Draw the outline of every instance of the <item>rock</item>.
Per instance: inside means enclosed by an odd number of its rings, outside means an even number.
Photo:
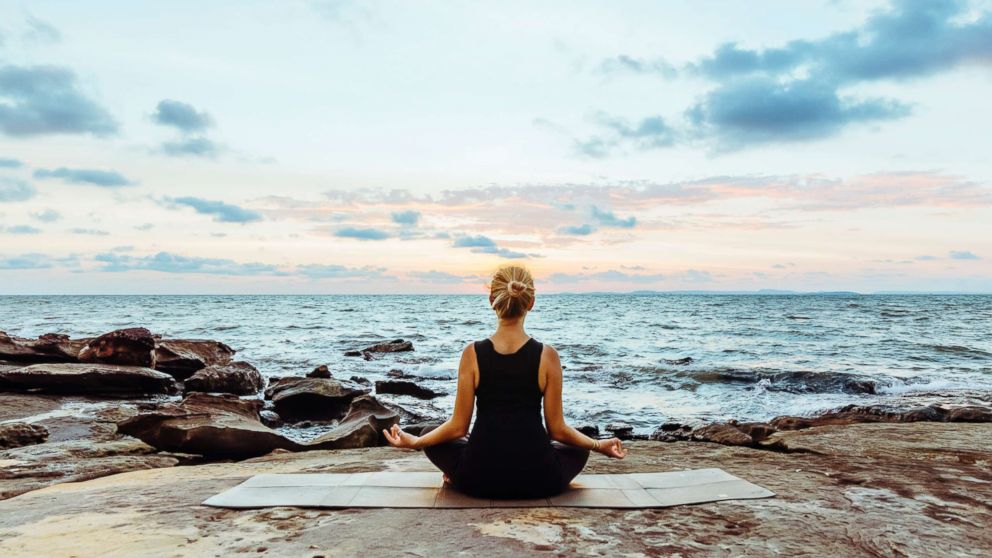
[[[678,423],[664,423],[658,427],[655,431],[650,434],[648,438],[651,440],[669,443],[679,441],[686,441],[691,440],[692,427],[690,426]]]
[[[148,329],[141,327],[116,330],[102,335],[92,340],[83,347],[78,354],[78,361],[86,363],[100,363],[147,367],[155,368],[155,345],[156,339]]]
[[[153,394],[167,394],[176,392],[176,384],[172,376],[149,368],[103,364],[63,363],[46,363],[0,372],[0,383],[12,389],[40,391],[50,393],[82,394],[120,396],[139,396]]]
[[[320,365],[314,369],[314,370],[307,374],[307,377],[312,378],[331,378],[332,375],[327,365]]]
[[[402,423],[414,423],[437,422],[443,422],[445,419],[418,413],[396,404],[384,401],[380,401],[380,404],[398,413]]]
[[[613,436],[622,440],[630,440],[633,436],[633,427],[625,423],[610,423],[605,426],[605,430]]]
[[[751,437],[754,443],[763,441],[778,430],[767,423],[754,422],[756,423],[747,423],[733,424],[737,429]]]
[[[354,375],[350,377],[350,380],[359,384],[367,385],[371,385],[371,381],[369,379],[362,377]]]
[[[697,441],[711,442],[724,445],[737,446],[750,446],[754,445],[754,441],[752,437],[731,424],[717,424],[708,425],[700,428],[693,431],[691,436],[692,440]]]
[[[12,423],[0,423],[0,449],[7,449],[42,443],[48,438],[49,432],[44,426],[20,422],[14,422]]]
[[[171,374],[178,379],[183,380],[189,377],[198,370],[213,365],[229,363],[236,352],[226,344],[211,340],[179,339],[158,340],[155,350],[156,369]]]
[[[230,510],[205,508],[199,503],[257,474],[326,473],[373,471],[437,471],[422,452],[382,447],[295,453],[275,452],[249,461],[134,471],[109,478],[55,486],[0,503],[0,555],[7,556],[251,556],[398,556],[413,550],[424,556],[474,555],[496,558],[538,555],[611,555],[621,552],[634,556],[984,556],[992,545],[992,483],[987,482],[992,424],[934,423],[877,424],[838,426],[775,434],[804,441],[829,453],[782,453],[713,444],[629,442],[630,453],[622,461],[591,456],[583,472],[596,473],[667,471],[718,467],[778,493],[777,498],[682,506],[670,510],[500,507],[444,511],[463,528],[451,529],[451,522],[431,521],[424,509],[289,509]]]
[[[992,422],[992,409],[976,406],[967,406],[965,407],[959,407],[951,409],[947,414],[946,420],[949,422]]]
[[[407,395],[422,399],[431,399],[443,395],[443,394],[418,385],[411,381],[395,380],[375,381],[375,389],[377,394],[390,394]]]
[[[387,408],[370,395],[363,395],[354,399],[348,409],[346,415],[334,429],[307,444],[307,448],[322,449],[337,449],[367,447],[386,444],[381,430],[390,428],[399,422],[399,415],[394,410]]]
[[[13,337],[4,332],[0,331],[0,359],[16,362],[22,362],[35,363],[76,362],[80,350],[88,343],[89,339],[72,340],[66,335],[51,333],[44,334],[36,339],[30,339]]]
[[[302,445],[285,437],[260,422],[261,400],[243,400],[231,395],[210,395],[202,393],[193,393],[178,404],[163,405],[158,410],[141,414],[118,423],[118,428],[121,433],[135,437],[160,450],[197,454],[212,459],[243,458],[263,455],[278,448],[296,451],[303,449]]]
[[[600,436],[600,431],[598,425],[581,425],[574,428],[588,437],[597,438]]]
[[[245,361],[236,361],[227,364],[211,365],[201,369],[196,372],[184,382],[184,389],[188,392],[217,392],[241,395],[250,395],[258,393],[264,385],[264,379],[255,367]]]
[[[359,395],[368,394],[371,390],[349,381],[319,378],[284,378],[266,390],[265,395],[272,400],[276,411],[285,421],[294,422],[301,420],[334,420],[344,416],[352,400]]]
[[[401,339],[396,339],[391,341],[383,342],[372,345],[361,350],[353,350],[345,351],[344,356],[363,356],[367,361],[373,358],[372,353],[387,353],[409,351],[414,351],[412,342]]]
[[[820,426],[883,422],[992,422],[992,408],[980,406],[967,406],[948,409],[938,406],[920,407],[904,411],[878,405],[867,406],[849,405],[839,409],[827,412],[815,417],[780,416],[771,420],[770,425],[779,430],[797,430]]]
[[[389,377],[394,378],[408,378],[413,376],[408,374],[402,370],[398,369],[391,369],[385,374]]]
[[[666,364],[679,366],[691,364],[695,360],[691,357],[684,357],[677,359],[665,359]]]
[[[260,419],[262,423],[266,426],[270,428],[278,428],[284,424],[281,418],[276,412],[269,410],[261,410],[260,413]]]

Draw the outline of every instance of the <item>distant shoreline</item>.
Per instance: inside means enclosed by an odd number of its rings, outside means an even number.
[[[855,296],[992,296],[992,292],[950,291],[883,291],[867,292],[845,291],[806,291],[772,290],[741,291],[695,290],[650,291],[639,290],[629,291],[541,292],[542,296],[762,296],[766,297],[783,296],[834,296],[838,297]],[[177,293],[124,293],[118,294],[96,293],[44,293],[16,294],[0,293],[0,297],[76,297],[80,296],[95,297],[197,297],[203,296],[218,297],[286,297],[331,296],[347,297],[356,296],[376,296],[471,297],[482,297],[485,293],[478,293]]]

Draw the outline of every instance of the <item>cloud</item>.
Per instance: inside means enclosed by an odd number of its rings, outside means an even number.
[[[950,251],[948,256],[952,259],[959,260],[977,260],[981,259],[980,257],[970,251]]]
[[[184,133],[202,132],[214,124],[212,117],[208,113],[198,111],[190,104],[184,102],[168,99],[159,102],[152,117],[155,122],[161,125],[172,127]]]
[[[337,230],[334,233],[335,236],[346,238],[352,238],[360,240],[383,240],[390,237],[389,233],[378,229],[370,228],[345,227]]]
[[[920,255],[922,256],[917,256],[915,259],[919,261],[933,261],[938,259],[940,259],[936,257],[931,255]]]
[[[39,253],[28,253],[17,256],[0,256],[0,270],[19,270],[42,269],[52,268],[56,262],[53,258],[47,255]]]
[[[110,272],[123,272],[139,270],[144,270],[168,273],[193,273],[217,275],[247,276],[254,275],[285,275],[285,272],[280,272],[277,267],[269,264],[255,263],[241,263],[228,259],[192,257],[179,255],[163,251],[150,256],[136,257],[113,252],[97,254],[94,259],[103,265],[98,270]]]
[[[210,200],[194,197],[180,197],[178,198],[167,198],[167,201],[172,204],[190,207],[200,214],[212,215],[215,222],[244,223],[259,221],[262,219],[262,215],[256,211],[245,209],[235,205],[225,203],[221,201]]]
[[[638,74],[656,74],[668,79],[675,78],[678,74],[678,70],[672,65],[662,59],[657,59],[651,60],[633,57],[628,55],[620,55],[603,60],[598,69],[602,74],[609,74],[627,72]]]
[[[419,211],[409,210],[410,211],[393,212],[391,215],[393,222],[405,226],[415,226],[418,222],[421,215]]]
[[[592,234],[597,230],[596,226],[589,224],[584,224],[580,225],[575,225],[558,227],[557,232],[561,234],[580,236],[584,236]]]
[[[5,227],[0,226],[0,232],[16,235],[24,235],[37,234],[43,232],[39,229],[28,225],[17,225],[13,226]]]
[[[80,91],[75,74],[67,69],[55,66],[37,66],[25,67],[9,65],[0,67],[0,132],[12,137],[27,137],[54,134],[89,134],[97,136],[107,136],[118,132],[118,125],[108,112]]]
[[[625,219],[619,218],[611,211],[601,209],[593,205],[592,210],[592,216],[603,226],[621,228],[633,228],[636,224],[636,218],[632,216]]]
[[[19,160],[11,158],[0,158],[0,168],[19,168],[23,166],[23,162]]]
[[[24,201],[33,198],[37,192],[33,185],[23,180],[7,177],[0,177],[0,202],[13,202]]]
[[[110,188],[133,186],[137,184],[117,172],[92,169],[74,169],[62,167],[53,170],[39,169],[34,171],[34,177],[38,179],[57,178],[67,183],[76,184],[88,184]]]
[[[755,76],[727,83],[708,93],[696,104],[688,109],[687,114],[697,133],[706,135],[718,144],[719,149],[735,149],[754,143],[819,139],[835,134],[851,124],[897,119],[908,115],[912,111],[909,105],[890,99],[860,99],[840,96],[836,89],[818,79],[795,80],[784,83],[773,77]]]
[[[208,158],[215,158],[223,149],[215,142],[205,137],[192,137],[174,141],[163,142],[160,149],[164,154],[175,157],[190,156],[194,156]]]
[[[350,267],[334,264],[309,264],[296,266],[296,273],[310,278],[317,279],[333,278],[340,279],[351,279],[355,278],[368,279],[385,278],[386,268],[370,266],[358,267]]]
[[[607,119],[599,124],[608,132],[582,143],[588,152],[604,157],[617,145],[628,145],[640,149],[666,147],[681,141],[703,141],[715,153],[766,143],[806,141],[827,138],[853,126],[900,119],[912,114],[912,106],[895,98],[861,98],[841,93],[855,86],[882,80],[897,82],[930,76],[970,64],[988,66],[992,60],[992,12],[969,13],[969,3],[957,0],[896,0],[885,10],[875,11],[859,26],[814,40],[798,39],[771,48],[746,49],[733,42],[720,44],[712,53],[686,65],[682,72],[709,79],[716,85],[684,110],[679,134],[673,134],[667,124],[660,134],[638,133],[640,126],[618,127]],[[651,63],[625,55],[605,60],[601,66],[611,71],[656,72]]]
[[[477,278],[475,276],[467,275],[460,275],[434,270],[428,271],[415,271],[408,273],[409,276],[418,280],[430,283],[453,284],[458,284],[466,282]]]
[[[28,31],[24,34],[24,38],[29,41],[43,43],[57,43],[62,40],[62,36],[59,30],[54,26],[31,15],[27,15],[27,21]]]
[[[457,237],[451,246],[458,247],[470,248],[473,253],[493,254],[510,259],[519,259],[528,257],[527,254],[522,253],[503,248],[499,248],[495,242],[488,237],[480,235],[476,236],[468,235]]]
[[[70,234],[82,235],[97,236],[108,236],[111,234],[107,231],[98,229],[86,228],[72,228],[67,230]]]
[[[30,213],[31,217],[39,221],[46,223],[51,223],[57,221],[62,217],[60,213],[52,209],[46,209],[39,212],[34,212]]]

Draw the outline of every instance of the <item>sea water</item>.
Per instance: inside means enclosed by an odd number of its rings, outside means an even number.
[[[564,367],[564,406],[566,417],[575,425],[623,422],[644,433],[665,422],[697,423],[724,419],[765,420],[781,414],[808,414],[849,404],[990,400],[992,389],[992,295],[694,295],[564,294],[540,296],[526,321],[526,331],[537,340],[556,347]],[[402,370],[420,384],[446,394],[429,402],[399,395],[382,397],[422,414],[442,418],[449,415],[453,401],[460,353],[469,342],[489,336],[496,322],[484,295],[451,295],[207,296],[0,296],[0,330],[30,338],[50,331],[83,338],[126,327],[143,326],[164,337],[217,339],[237,349],[237,358],[252,363],[267,377],[302,375],[325,363],[337,378],[385,379],[390,370]],[[396,338],[412,340],[415,351],[378,355],[372,360],[344,356],[345,351]]]

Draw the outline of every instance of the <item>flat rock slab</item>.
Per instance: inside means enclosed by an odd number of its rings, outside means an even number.
[[[683,471],[612,474],[579,474],[566,492],[547,498],[514,500],[477,498],[465,495],[444,484],[437,472],[378,472],[299,474],[263,474],[254,476],[237,486],[204,501],[203,505],[237,509],[282,506],[311,507],[435,508],[558,507],[604,508],[656,508],[728,500],[768,498],[774,496],[773,492],[732,475],[720,469],[712,468]]]

